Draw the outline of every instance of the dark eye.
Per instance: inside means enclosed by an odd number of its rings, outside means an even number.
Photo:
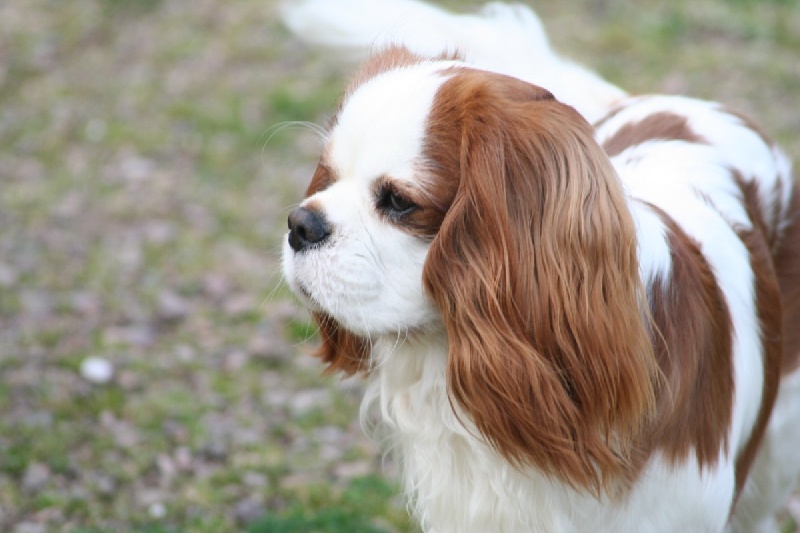
[[[378,208],[391,216],[398,217],[406,214],[417,208],[417,205],[408,199],[391,189],[384,189],[380,194],[378,201]]]

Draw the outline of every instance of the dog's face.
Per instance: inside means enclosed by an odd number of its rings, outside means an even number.
[[[423,153],[427,120],[436,90],[446,78],[436,66],[428,64],[384,73],[369,80],[348,95],[329,132],[321,159],[304,201],[289,216],[290,232],[284,246],[284,274],[293,290],[315,311],[325,314],[353,333],[368,339],[427,327],[436,321],[437,311],[423,290],[422,271],[431,242],[446,207],[435,205],[430,174]]]
[[[369,62],[348,91],[333,121],[305,200],[289,216],[289,232],[284,247],[284,274],[291,287],[311,309],[323,340],[318,355],[332,369],[352,374],[371,369],[374,341],[388,335],[395,342],[433,332],[432,343],[445,336],[447,391],[487,439],[510,460],[530,461],[548,470],[555,469],[580,484],[594,483],[600,463],[616,468],[619,450],[611,451],[599,436],[612,427],[623,443],[626,432],[634,432],[653,402],[651,379],[654,369],[648,333],[639,308],[644,299],[638,275],[635,229],[613,168],[593,137],[593,130],[573,109],[556,101],[548,91],[510,77],[472,69],[450,59],[423,60],[402,49],[391,49]],[[587,436],[576,455],[571,444],[575,435]]]

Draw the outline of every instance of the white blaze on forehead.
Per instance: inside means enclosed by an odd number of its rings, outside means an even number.
[[[364,183],[389,174],[393,179],[412,180],[414,172],[414,164],[421,152],[427,121],[436,92],[447,77],[440,72],[451,63],[435,62],[403,67],[380,74],[366,82],[347,98],[329,137],[329,162],[335,169],[340,181],[355,180]]]

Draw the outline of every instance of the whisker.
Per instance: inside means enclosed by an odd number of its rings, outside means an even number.
[[[268,282],[272,287],[268,294],[263,298],[259,306],[259,311],[264,311],[268,303],[274,300],[275,296],[280,289],[287,286],[287,284],[279,267],[269,276]]]
[[[304,339],[298,341],[291,345],[292,348],[298,348],[303,347],[308,345],[314,336],[319,336],[321,329],[321,325],[319,325],[312,319],[310,322],[314,324],[315,328],[311,332],[309,336]]]
[[[261,153],[261,160],[262,164],[266,164],[264,160],[264,154],[267,146],[275,135],[289,128],[296,128],[307,129],[315,133],[322,143],[327,137],[327,133],[323,127],[312,122],[306,121],[285,121],[276,124],[268,128],[259,136],[259,140],[265,136],[267,137],[262,146]]]

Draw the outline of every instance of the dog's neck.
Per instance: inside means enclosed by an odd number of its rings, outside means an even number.
[[[563,499],[563,486],[534,471],[527,470],[523,473],[506,461],[487,444],[464,413],[453,411],[458,408],[447,395],[446,384],[447,340],[442,333],[420,336],[402,341],[387,339],[376,341],[373,348],[374,367],[362,405],[362,422],[399,462],[404,487],[409,496],[411,509],[426,531],[511,531],[542,527],[542,531],[560,531],[563,525],[558,517],[560,505],[553,499]],[[525,500],[530,507],[520,516],[517,510],[506,507]],[[535,525],[527,521],[533,516],[537,517]]]

